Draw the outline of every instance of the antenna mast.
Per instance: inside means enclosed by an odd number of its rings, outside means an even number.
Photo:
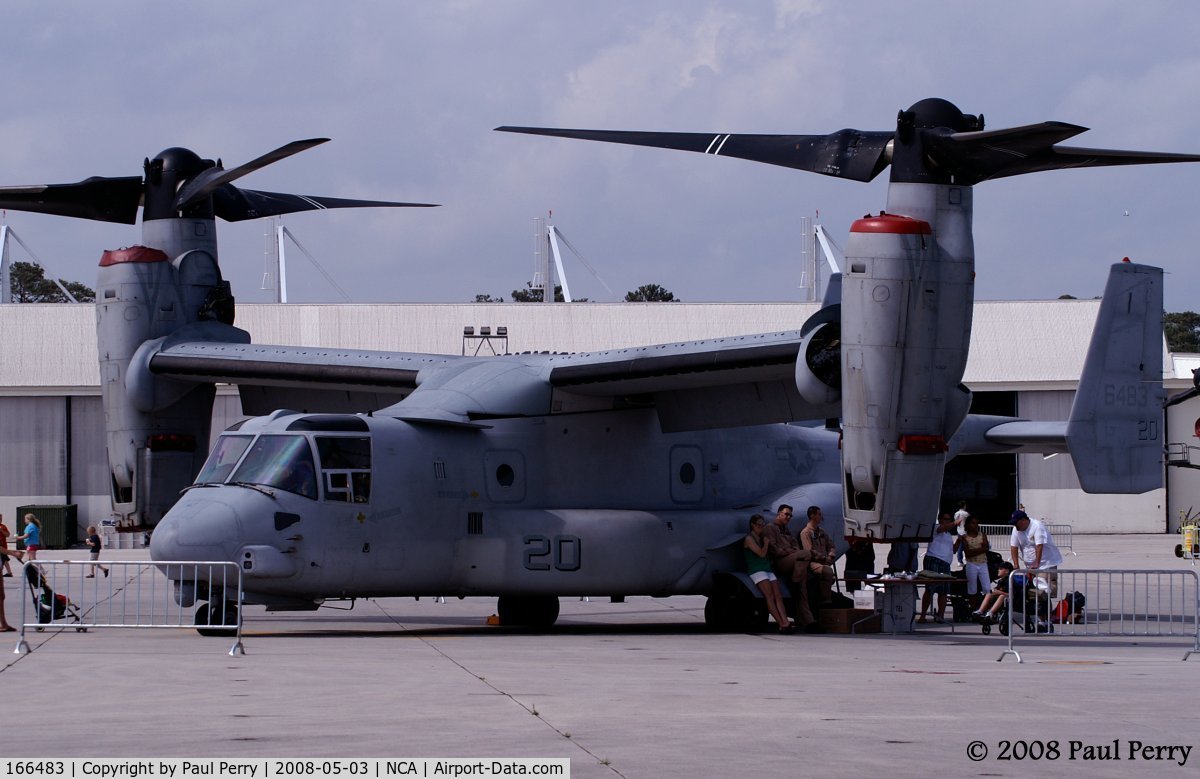
[[[4,285],[0,293],[0,303],[12,303],[10,253],[10,239],[16,241],[35,262],[45,270],[45,266],[40,260],[11,227],[4,223],[0,228],[0,284]],[[49,278],[70,302],[78,305],[79,302],[66,286],[56,277],[51,274]]]
[[[798,287],[803,291],[801,299],[807,302],[816,301],[818,294],[818,285],[816,281],[816,266],[814,237],[811,218],[804,215],[801,219],[802,238],[801,243],[801,272]]]

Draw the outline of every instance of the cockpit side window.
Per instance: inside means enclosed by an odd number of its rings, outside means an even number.
[[[319,436],[315,438],[321,465],[322,477],[326,500],[346,502],[365,503],[370,501],[371,466],[370,438],[365,436]]]
[[[233,481],[264,485],[295,493],[314,500],[318,498],[316,476],[312,452],[306,437],[299,435],[262,435],[253,444],[234,474]]]
[[[203,468],[194,483],[199,484],[213,484],[225,482],[228,478],[237,462],[248,447],[253,437],[248,435],[222,435],[218,439]]]

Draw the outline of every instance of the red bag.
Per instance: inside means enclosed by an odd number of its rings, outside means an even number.
[[[1064,598],[1058,602],[1052,617],[1052,621],[1056,624],[1066,624],[1072,621],[1073,616],[1068,599]]]

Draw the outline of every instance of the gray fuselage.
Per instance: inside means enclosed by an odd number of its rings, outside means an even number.
[[[155,529],[151,550],[155,560],[241,560],[248,602],[398,595],[661,595],[708,592],[713,572],[740,567],[740,541],[751,513],[772,509],[780,502],[823,507],[830,536],[841,539],[837,432],[779,424],[720,431],[662,434],[653,410],[628,410],[546,418],[506,419],[475,428],[410,423],[387,417],[276,414],[252,420],[222,436],[206,469]],[[286,449],[315,455],[318,489],[289,485],[260,465],[261,451]],[[341,469],[331,453],[369,437],[369,468]],[[228,437],[241,437],[228,465],[214,471],[214,461]]]

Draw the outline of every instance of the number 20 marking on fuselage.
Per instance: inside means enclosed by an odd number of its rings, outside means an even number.
[[[581,566],[581,542],[579,538],[571,535],[555,535],[552,540],[545,535],[525,535],[523,541],[525,548],[523,554],[524,568],[534,571],[550,571],[553,563],[553,569],[566,572],[579,570]]]

